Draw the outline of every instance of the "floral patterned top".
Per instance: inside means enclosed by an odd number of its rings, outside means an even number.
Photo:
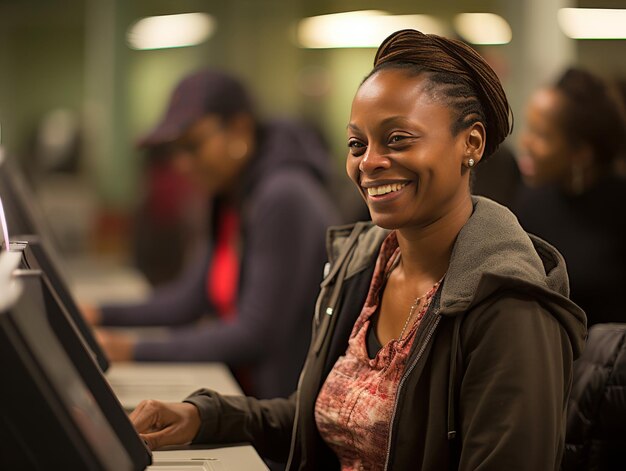
[[[381,299],[382,289],[399,253],[396,232],[391,232],[381,246],[366,301],[351,333],[346,353],[338,359],[328,376],[318,396],[315,407],[315,419],[320,435],[338,456],[342,471],[357,470],[376,470],[383,469],[386,458],[389,432],[398,386],[406,365],[417,327],[440,283],[436,283],[417,305],[415,321],[402,338],[389,341],[371,360],[367,354],[367,335],[372,316],[378,309]]]

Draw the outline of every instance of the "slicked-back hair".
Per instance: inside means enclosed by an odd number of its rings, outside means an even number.
[[[374,67],[365,80],[381,70],[391,68],[405,70],[410,74],[418,75],[423,73],[455,113],[457,117],[451,129],[453,136],[477,122],[481,122],[486,128],[486,142],[482,161],[493,154],[500,144],[512,132],[512,114],[506,95],[496,74],[483,58],[471,47],[460,41],[431,34],[425,34],[415,30],[407,29],[395,32],[385,39],[378,49],[374,61]]]
[[[577,143],[585,143],[590,145],[597,163],[608,164],[622,152],[626,146],[626,124],[620,108],[619,98],[613,94],[608,84],[603,79],[587,70],[579,68],[568,68],[554,84],[554,88],[562,94],[565,98],[564,106],[560,113],[561,124],[564,132],[570,142]]]

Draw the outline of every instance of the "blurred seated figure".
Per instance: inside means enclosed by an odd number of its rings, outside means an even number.
[[[574,364],[572,392],[568,404],[566,442],[562,466],[562,471],[611,471],[624,468],[626,461],[626,450],[624,446],[626,437],[626,322],[612,324],[598,324],[590,329],[586,347],[582,355]]]
[[[571,299],[585,310],[589,324],[626,321],[626,311],[622,296],[626,283],[626,218],[623,211],[626,206],[626,180],[614,174],[614,162],[626,143],[625,126],[615,100],[611,97],[604,81],[587,71],[579,69],[568,69],[553,86],[537,90],[529,101],[526,117],[526,126],[521,139],[522,152],[519,162],[523,178],[528,187],[521,191],[514,208],[523,227],[553,244],[564,256],[570,277]]]
[[[112,360],[163,361],[223,361],[234,370],[245,392],[263,397],[286,396],[295,389],[310,339],[311,318],[326,256],[325,245],[325,227],[337,222],[336,212],[325,190],[325,183],[330,166],[326,150],[314,133],[293,121],[258,121],[249,94],[238,80],[217,70],[203,70],[183,78],[174,91],[162,122],[139,143],[146,149],[169,144],[174,166],[205,191],[209,199],[208,240],[202,254],[197,254],[178,279],[156,290],[147,302],[134,305],[112,305],[84,308],[85,317],[97,326],[172,326],[164,339],[137,338],[119,332],[100,330],[99,339]]]

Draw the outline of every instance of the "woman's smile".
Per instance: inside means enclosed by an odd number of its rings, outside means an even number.
[[[367,203],[374,203],[387,202],[398,199],[400,197],[408,191],[408,187],[413,182],[407,181],[398,181],[386,182],[380,181],[382,182],[369,182],[365,184],[362,184],[363,191],[366,195]]]

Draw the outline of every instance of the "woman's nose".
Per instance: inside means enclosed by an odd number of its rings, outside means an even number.
[[[359,170],[364,173],[370,173],[389,168],[391,164],[390,158],[374,146],[368,146],[359,163]]]

